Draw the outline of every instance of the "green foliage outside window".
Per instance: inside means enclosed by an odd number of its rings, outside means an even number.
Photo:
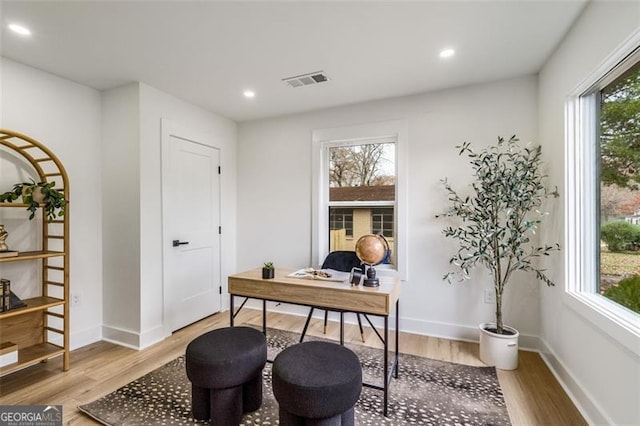
[[[640,313],[640,276],[634,276],[621,280],[618,285],[610,288],[605,292],[604,296],[628,308],[637,313]]]
[[[618,221],[604,224],[601,229],[601,238],[607,245],[609,250],[613,252],[618,252],[628,250],[632,250],[637,247],[640,247],[640,226],[635,225],[625,221]]]
[[[600,131],[601,135],[601,178],[603,183],[608,185],[615,184],[621,187],[637,188],[640,183],[640,124],[640,72],[640,63],[638,63],[619,78],[602,90],[601,99]]]
[[[600,292],[606,297],[640,314],[640,279],[638,266],[640,258],[640,227],[621,219],[635,216],[640,210],[640,62],[636,62],[632,67],[600,91],[600,190],[599,197],[601,217],[600,239],[608,245],[608,251],[602,250],[600,254]],[[607,222],[612,219],[618,219],[613,222]]]

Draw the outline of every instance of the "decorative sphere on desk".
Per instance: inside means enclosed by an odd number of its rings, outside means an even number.
[[[356,254],[361,261],[367,266],[362,267],[366,277],[363,282],[363,285],[367,287],[378,287],[380,282],[376,276],[376,272],[373,266],[382,263],[385,259],[389,249],[389,245],[386,239],[381,235],[376,235],[371,234],[360,237],[356,243],[355,248]]]
[[[385,259],[388,247],[388,245],[384,239],[379,235],[370,234],[360,237],[356,243],[355,248],[356,254],[363,263],[370,265],[376,265],[380,263]]]

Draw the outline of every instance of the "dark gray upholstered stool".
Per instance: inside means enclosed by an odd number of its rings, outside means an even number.
[[[257,410],[262,405],[262,372],[267,359],[267,349],[265,335],[261,332],[249,327],[231,327],[213,330],[198,337],[187,345],[185,361],[187,375],[192,384],[192,410],[194,418],[200,420],[210,419],[211,425],[229,426],[241,423],[243,413]]]
[[[359,359],[352,351],[343,346],[334,343],[311,341],[290,346],[280,353],[274,361],[272,370],[273,392],[279,404],[280,426],[311,426],[335,426],[354,425],[354,406],[360,395],[362,387],[362,371]]]

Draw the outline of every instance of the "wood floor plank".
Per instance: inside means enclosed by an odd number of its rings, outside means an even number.
[[[0,378],[0,405],[33,404],[63,404],[64,424],[75,425],[92,425],[97,423],[79,411],[76,406],[90,402],[105,395],[166,363],[184,353],[187,345],[192,339],[207,331],[229,325],[229,316],[227,312],[214,315],[178,331],[165,340],[142,351],[133,350],[105,342],[98,342],[71,352],[71,370],[62,373],[62,363],[60,358],[25,369],[4,377]],[[587,425],[585,421],[537,353],[521,351],[519,367],[516,371],[498,371],[498,377],[504,393],[511,421],[515,425]],[[417,335],[400,333],[400,352],[446,361],[478,366],[484,365],[478,359],[478,344]],[[305,317],[269,312],[267,326],[289,331],[301,332]],[[330,317],[327,334],[323,335],[323,320],[312,319],[307,334],[339,340],[338,316],[334,313]],[[236,318],[236,325],[262,326],[261,311],[244,308]],[[361,344],[361,336],[357,325],[346,324],[345,329],[345,341]],[[365,345],[383,347],[372,328],[364,327]],[[395,335],[391,333],[390,341],[394,343]]]

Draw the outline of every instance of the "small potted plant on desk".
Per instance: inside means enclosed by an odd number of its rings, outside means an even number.
[[[275,270],[274,266],[272,262],[265,262],[263,267],[262,270],[262,278],[265,279],[273,279],[275,274]]]

